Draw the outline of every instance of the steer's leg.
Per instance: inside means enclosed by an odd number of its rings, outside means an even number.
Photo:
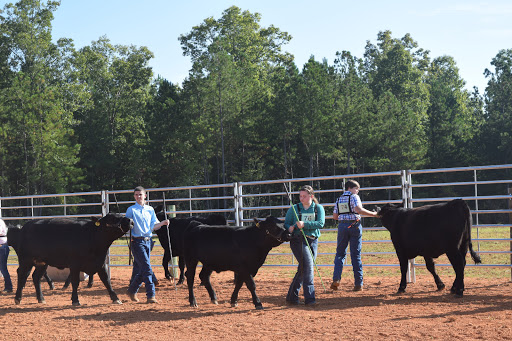
[[[88,281],[87,288],[91,288],[93,285],[93,277],[94,275],[92,274],[90,275],[89,276]]]
[[[71,283],[71,275],[69,274],[65,281],[65,282],[62,288],[63,290],[68,288]]]
[[[177,284],[182,284],[184,281],[185,275],[184,277],[185,270],[184,272],[185,267],[185,263],[184,258],[183,256],[179,256],[178,261],[180,273],[179,278],[179,282],[178,280]]]
[[[15,296],[15,304],[20,304],[22,297],[22,292],[27,280],[28,276],[29,276],[32,269],[32,264],[23,264],[20,260],[19,266],[17,270],[18,280],[17,284],[17,288]]]
[[[46,303],[41,289],[41,279],[42,279],[45,272],[46,272],[47,266],[36,266],[34,271],[32,275],[32,277],[35,289],[37,298],[39,303]]]
[[[244,282],[244,281],[241,276],[240,276],[235,273],[235,288],[232,294],[231,299],[231,306],[233,307],[237,307],[237,300],[239,291],[241,288]]]
[[[463,297],[464,285],[464,267],[465,261],[458,250],[454,250],[447,253],[448,258],[455,272],[456,276],[451,289],[451,293],[455,294],[456,297]]]
[[[245,275],[245,273],[243,276],[239,272],[238,276],[245,278],[245,282],[247,286],[247,287],[251,293],[253,301],[254,304],[256,309],[261,310],[259,309],[263,309],[262,304],[259,298],[256,293],[255,289],[256,289],[255,283],[253,277],[249,274]]]
[[[212,303],[214,304],[218,304],[216,294],[211,284],[210,277],[213,271],[209,269],[203,265],[203,267],[201,271],[200,272],[199,277],[201,280],[201,282],[205,287],[208,292],[209,295]]]
[[[70,268],[70,272],[69,277],[71,282],[72,288],[72,293],[71,298],[73,307],[74,306],[79,306],[81,305],[79,301],[78,294],[79,280],[80,270],[77,268]]]
[[[167,244],[167,247],[161,246],[164,247],[164,253],[162,261],[162,265],[164,270],[165,276],[168,280],[169,279],[172,277],[168,268],[169,261],[172,261],[170,254],[170,252]]]
[[[100,278],[102,282],[106,288],[113,303],[118,304],[122,304],[117,295],[114,291],[111,285],[111,282],[107,272],[106,264],[104,262],[102,266],[97,273]],[[92,276],[92,274],[89,275]]]
[[[403,257],[399,256],[399,260],[401,273],[401,279],[398,291],[396,292],[399,294],[404,293],[406,289],[407,285],[406,276],[408,269],[408,261],[407,257]]]
[[[445,287],[445,285],[437,274],[435,268],[435,264],[432,257],[424,257],[426,266],[429,272],[433,275],[437,288],[439,291],[444,289]]]
[[[15,296],[15,304],[20,304],[22,297],[22,292],[33,266],[31,264],[25,265],[20,262],[19,266],[17,270],[18,279],[17,284],[17,288]]]
[[[189,302],[191,307],[197,307],[197,303],[195,298],[193,284],[194,286],[194,279],[197,265],[198,261],[196,260],[192,260],[186,259],[186,265],[187,269],[185,275],[187,280],[187,284],[189,292]]]
[[[45,272],[43,276],[47,282],[49,286],[50,290],[54,290],[55,287],[53,281],[48,275],[46,271]]]

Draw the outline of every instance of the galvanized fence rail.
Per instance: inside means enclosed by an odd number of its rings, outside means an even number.
[[[466,200],[470,206],[473,217],[473,229],[477,231],[473,241],[479,253],[493,255],[510,254],[510,259],[501,263],[487,263],[476,266],[483,267],[501,267],[510,268],[512,278],[512,164],[501,165],[418,170],[406,170],[389,172],[335,175],[331,176],[232,183],[211,185],[155,188],[147,189],[149,204],[156,206],[163,203],[162,194],[166,197],[167,212],[178,216],[217,213],[225,214],[230,224],[241,225],[251,221],[253,217],[272,215],[283,218],[290,204],[283,186],[285,183],[290,188],[297,188],[307,183],[315,187],[315,193],[326,210],[326,228],[321,232],[336,233],[336,223],[331,219],[335,198],[343,192],[344,184],[347,179],[355,179],[361,183],[360,195],[366,208],[387,203],[403,203],[407,208],[459,198]],[[85,218],[104,215],[109,212],[125,212],[128,206],[133,205],[133,190],[118,190],[25,196],[0,197],[0,217],[10,224],[22,224],[28,220],[55,217]],[[295,266],[292,252],[270,252],[265,266]],[[108,260],[125,258],[127,262],[110,262],[110,266],[127,266],[128,252],[127,241],[114,243]],[[395,254],[392,250],[388,252],[363,252],[363,265],[367,267],[398,267],[398,263],[366,263],[364,257]],[[335,240],[319,240],[319,256],[334,256]],[[489,228],[509,231],[508,238],[480,238],[481,231]],[[363,218],[364,231],[385,231],[376,218]],[[390,239],[371,240],[364,238],[363,244],[390,244]],[[284,264],[273,264],[272,257],[286,256],[289,261]],[[409,280],[414,281],[415,268],[422,265],[412,260]],[[490,242],[504,245],[496,250],[484,249]],[[319,267],[333,267],[333,262],[318,264]],[[297,190],[290,192],[298,202]],[[436,264],[441,267],[450,264]],[[325,253],[322,249],[331,249]],[[152,254],[153,258],[161,256]]]

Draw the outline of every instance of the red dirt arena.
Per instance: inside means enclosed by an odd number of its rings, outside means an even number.
[[[56,290],[49,290],[46,282],[41,283],[47,304],[37,304],[31,277],[27,283],[21,305],[14,305],[14,293],[0,295],[1,335],[3,340],[174,340],[426,340],[512,340],[512,285],[510,278],[484,279],[477,276],[466,277],[464,298],[455,298],[449,292],[453,276],[441,275],[448,289],[438,292],[430,274],[418,274],[416,283],[410,283],[405,294],[396,296],[400,276],[365,276],[365,286],[362,292],[351,292],[353,282],[351,270],[343,274],[341,289],[335,292],[329,289],[332,268],[321,269],[325,292],[317,275],[315,279],[318,305],[314,308],[285,305],[285,296],[292,277],[292,269],[262,268],[255,279],[258,293],[265,310],[255,310],[250,294],[245,285],[240,291],[238,308],[231,308],[229,301],[233,287],[231,271],[212,275],[212,284],[217,291],[219,305],[212,305],[204,287],[197,287],[195,291],[199,308],[189,307],[187,285],[174,286],[170,281],[164,279],[162,267],[156,267],[155,272],[160,281],[157,291],[158,304],[146,304],[144,286],[139,294],[140,303],[131,302],[126,294],[131,267],[116,267],[111,270],[113,288],[123,302],[122,306],[112,304],[103,285],[96,276],[93,288],[87,289],[85,282],[81,283],[79,292],[81,307],[71,306],[71,289],[61,290],[62,283],[56,283]],[[16,287],[16,268],[10,267],[10,272]]]

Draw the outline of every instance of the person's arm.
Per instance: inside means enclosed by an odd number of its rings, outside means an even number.
[[[357,206],[353,209],[355,210],[357,214],[368,216],[377,216],[377,212],[373,211],[370,211],[361,206]]]
[[[165,220],[154,225],[153,228],[154,231],[160,229],[163,225],[167,225],[168,226],[170,222],[169,221],[167,218],[166,220]]]
[[[290,207],[287,212],[285,218],[284,227],[291,233],[294,231],[295,225],[296,220],[294,210],[295,207]]]

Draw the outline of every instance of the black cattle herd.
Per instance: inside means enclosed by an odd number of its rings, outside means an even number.
[[[203,264],[199,277],[208,292],[212,303],[217,304],[217,297],[210,281],[211,272],[233,271],[235,275],[234,290],[231,297],[231,306],[237,306],[238,293],[244,283],[250,291],[256,309],[262,309],[262,304],[256,293],[254,278],[272,248],[290,240],[290,235],[279,218],[255,219],[251,226],[230,226],[223,215],[214,214],[204,217],[171,218],[169,226],[155,231],[164,250],[163,265],[166,278],[172,277],[167,267],[172,255],[179,257],[179,285],[187,279],[190,307],[197,307],[194,291],[195,270],[199,262]],[[110,213],[100,219],[75,219],[59,218],[30,221],[22,227],[9,226],[7,236],[9,245],[13,247],[18,257],[19,265],[17,272],[18,283],[14,299],[16,304],[20,304],[24,287],[31,270],[35,267],[32,277],[39,303],[45,302],[41,289],[41,280],[44,276],[53,290],[53,284],[46,274],[47,267],[52,266],[60,269],[69,268],[70,272],[68,280],[72,286],[71,300],[73,305],[79,306],[78,290],[80,272],[85,272],[91,277],[88,285],[92,285],[92,275],[97,274],[105,286],[114,304],[122,304],[112,288],[105,263],[108,249],[115,240],[127,234],[134,224],[131,220],[118,213]],[[458,199],[444,203],[407,209],[395,204],[387,204],[378,209],[378,215],[384,227],[388,229],[400,263],[401,277],[398,294],[405,292],[408,260],[420,256],[424,256],[426,267],[433,276],[438,290],[444,289],[445,285],[436,273],[433,259],[445,253],[457,274],[450,291],[457,297],[462,297],[464,289],[464,271],[468,249],[475,263],[481,263],[479,256],[474,252],[471,241],[472,214],[464,200]],[[165,214],[159,206],[156,210],[158,218],[163,221]]]

